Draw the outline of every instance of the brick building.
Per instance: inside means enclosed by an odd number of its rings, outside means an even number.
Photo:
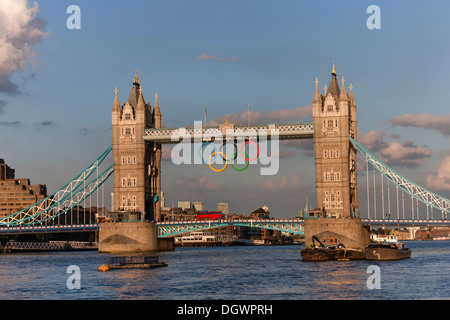
[[[15,170],[10,168],[4,161],[3,159],[0,159],[0,217],[3,217],[26,208],[45,198],[47,195],[47,189],[45,184],[31,185],[30,183],[30,179],[27,178],[15,179]]]

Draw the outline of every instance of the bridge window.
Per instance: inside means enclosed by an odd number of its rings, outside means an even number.
[[[332,109],[334,109],[332,104],[331,104],[327,106],[327,111],[331,111],[330,112],[334,110]]]
[[[338,158],[339,158],[339,150],[336,150],[335,153],[335,157]]]
[[[126,113],[125,116],[125,120],[130,120],[131,118],[131,114],[130,113]]]
[[[332,120],[328,120],[328,126],[329,128],[333,127],[334,121]]]
[[[327,158],[328,157],[328,153],[327,150],[324,150],[324,158]]]
[[[333,158],[334,154],[334,151],[330,151],[330,158]]]

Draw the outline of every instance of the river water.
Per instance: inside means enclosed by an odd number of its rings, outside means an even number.
[[[253,300],[301,300],[305,299],[348,300],[381,300],[450,299],[450,241],[412,241],[405,244],[412,249],[411,259],[379,262],[363,261],[342,261],[308,262],[302,261],[300,251],[304,246],[255,246],[188,248],[178,248],[174,251],[158,253],[160,260],[168,263],[167,267],[148,270],[114,270],[107,272],[99,272],[97,267],[108,262],[110,255],[92,251],[74,252],[7,254],[0,255],[0,300],[7,300],[87,300],[95,299],[106,300]],[[80,272],[72,273],[68,266],[76,266]],[[372,273],[373,266],[379,266],[378,273]],[[368,277],[371,284],[378,283],[378,288],[368,285]]]

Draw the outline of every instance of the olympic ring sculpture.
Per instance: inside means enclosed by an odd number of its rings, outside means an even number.
[[[260,151],[259,147],[257,143],[252,141],[247,141],[243,143],[238,151],[236,144],[233,144],[235,150],[232,156],[229,161],[224,152],[218,151],[215,145],[213,143],[214,150],[209,157],[208,162],[209,166],[213,171],[217,172],[221,172],[225,170],[228,164],[236,171],[241,172],[247,169],[249,165],[250,161],[252,161],[258,158]],[[257,152],[256,156],[251,159],[249,157],[243,150],[245,146],[250,143],[253,144],[257,147]],[[213,168],[211,161],[214,161],[217,155],[221,155],[221,156],[224,161],[224,165],[222,168],[218,169]],[[237,158],[238,154],[242,156],[245,161],[245,166],[242,168],[237,168],[233,165],[232,161]],[[202,145],[199,149],[199,157],[205,162],[202,154],[202,150],[205,145],[211,144],[211,142],[207,142],[202,144]],[[222,144],[221,149],[222,151],[225,144]]]

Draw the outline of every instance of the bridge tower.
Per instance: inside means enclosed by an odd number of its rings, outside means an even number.
[[[355,139],[357,133],[356,108],[351,85],[349,94],[347,94],[344,84],[345,80],[342,76],[342,86],[339,88],[334,62],[329,87],[325,87],[323,96],[319,91],[317,78],[312,105],[313,109],[313,125],[314,129],[313,140],[315,155],[316,192],[316,206],[325,212],[326,216],[334,219],[307,219],[304,226],[305,234],[305,247],[313,246],[313,236],[321,240],[329,238],[335,238],[346,247],[361,250],[370,243],[369,232],[362,224],[358,210],[356,167],[356,150],[349,141],[349,136]]]
[[[344,84],[345,80],[342,76],[342,88],[339,87],[334,62],[329,86],[324,88],[324,95],[320,94],[317,80],[312,104],[313,108],[313,122],[314,130],[313,141],[315,153],[316,197],[316,207],[325,210],[327,215],[334,217],[358,217],[357,181],[356,176],[356,150],[349,141],[349,135],[356,140],[356,105],[353,97],[352,86],[350,84],[350,94],[346,92]]]
[[[128,215],[129,219],[145,221],[159,220],[160,210],[160,202],[159,197],[161,190],[161,177],[160,173],[161,161],[161,145],[143,140],[144,133],[146,127],[161,128],[161,114],[157,100],[157,94],[153,113],[150,103],[145,102],[136,72],[128,99],[121,107],[116,88],[112,111],[112,150],[114,166],[114,181],[112,207],[111,211]]]

